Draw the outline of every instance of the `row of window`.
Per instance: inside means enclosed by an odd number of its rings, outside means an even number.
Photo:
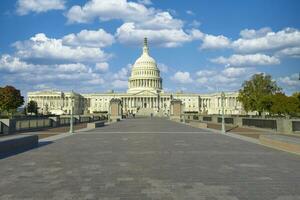
[[[148,70],[150,71],[139,70],[141,71],[135,71],[134,70],[133,75],[148,75],[159,76],[159,75],[158,71]]]

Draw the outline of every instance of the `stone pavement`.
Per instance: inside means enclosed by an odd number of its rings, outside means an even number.
[[[0,199],[23,199],[55,199],[59,200],[70,199],[139,200],[241,200],[300,200],[300,157],[296,155],[287,153],[219,134],[159,118],[139,118],[135,119],[129,119],[103,127],[69,136],[40,147],[36,149],[0,160]]]

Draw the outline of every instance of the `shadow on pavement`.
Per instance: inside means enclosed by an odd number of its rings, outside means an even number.
[[[0,160],[3,159],[19,154],[24,153],[24,152],[40,148],[53,143],[52,141],[49,141],[45,142],[39,142],[38,145],[39,146],[27,148],[19,148],[13,151],[6,153],[0,153]]]

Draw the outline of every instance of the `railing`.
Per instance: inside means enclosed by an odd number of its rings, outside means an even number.
[[[68,126],[70,123],[70,116],[65,115],[65,116],[44,117],[40,116],[36,116],[22,117],[11,119],[0,119],[0,134],[8,134],[16,132],[20,132],[38,130],[45,128],[55,127],[62,126]],[[107,116],[97,115],[96,116],[92,115],[86,115],[82,116],[78,115],[75,115],[73,119],[74,124],[91,122],[103,120],[107,119]]]
[[[212,121],[212,117],[206,116],[204,116],[203,119],[203,121]]]
[[[225,125],[226,124],[234,124],[234,119],[233,118],[229,118],[228,117],[224,118]],[[218,117],[218,123],[222,123],[222,117]]]
[[[300,121],[292,121],[292,129],[294,132],[299,131],[300,131]]]
[[[43,128],[51,127],[51,120],[47,118],[38,119],[34,118],[36,119],[32,118],[34,119],[25,119],[17,120],[16,122],[15,129],[16,131],[20,131],[28,129],[32,129]]]
[[[242,121],[242,125],[245,126],[252,126],[260,128],[265,128],[272,129],[276,130],[277,128],[277,124],[276,120],[266,119],[257,119],[247,118],[243,118]]]

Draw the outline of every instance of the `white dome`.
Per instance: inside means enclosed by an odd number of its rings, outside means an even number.
[[[143,50],[143,54],[137,59],[134,65],[134,67],[142,67],[146,65],[149,67],[153,67],[157,68],[156,63],[156,61],[149,55],[148,50]]]
[[[162,80],[160,76],[160,72],[158,68],[157,67],[156,61],[149,55],[149,51],[147,42],[147,38],[145,38],[144,41],[143,51],[142,55],[138,58],[133,66],[130,78],[129,79],[129,88],[128,92],[131,93],[142,91],[146,90],[154,92],[161,91],[162,87]]]

